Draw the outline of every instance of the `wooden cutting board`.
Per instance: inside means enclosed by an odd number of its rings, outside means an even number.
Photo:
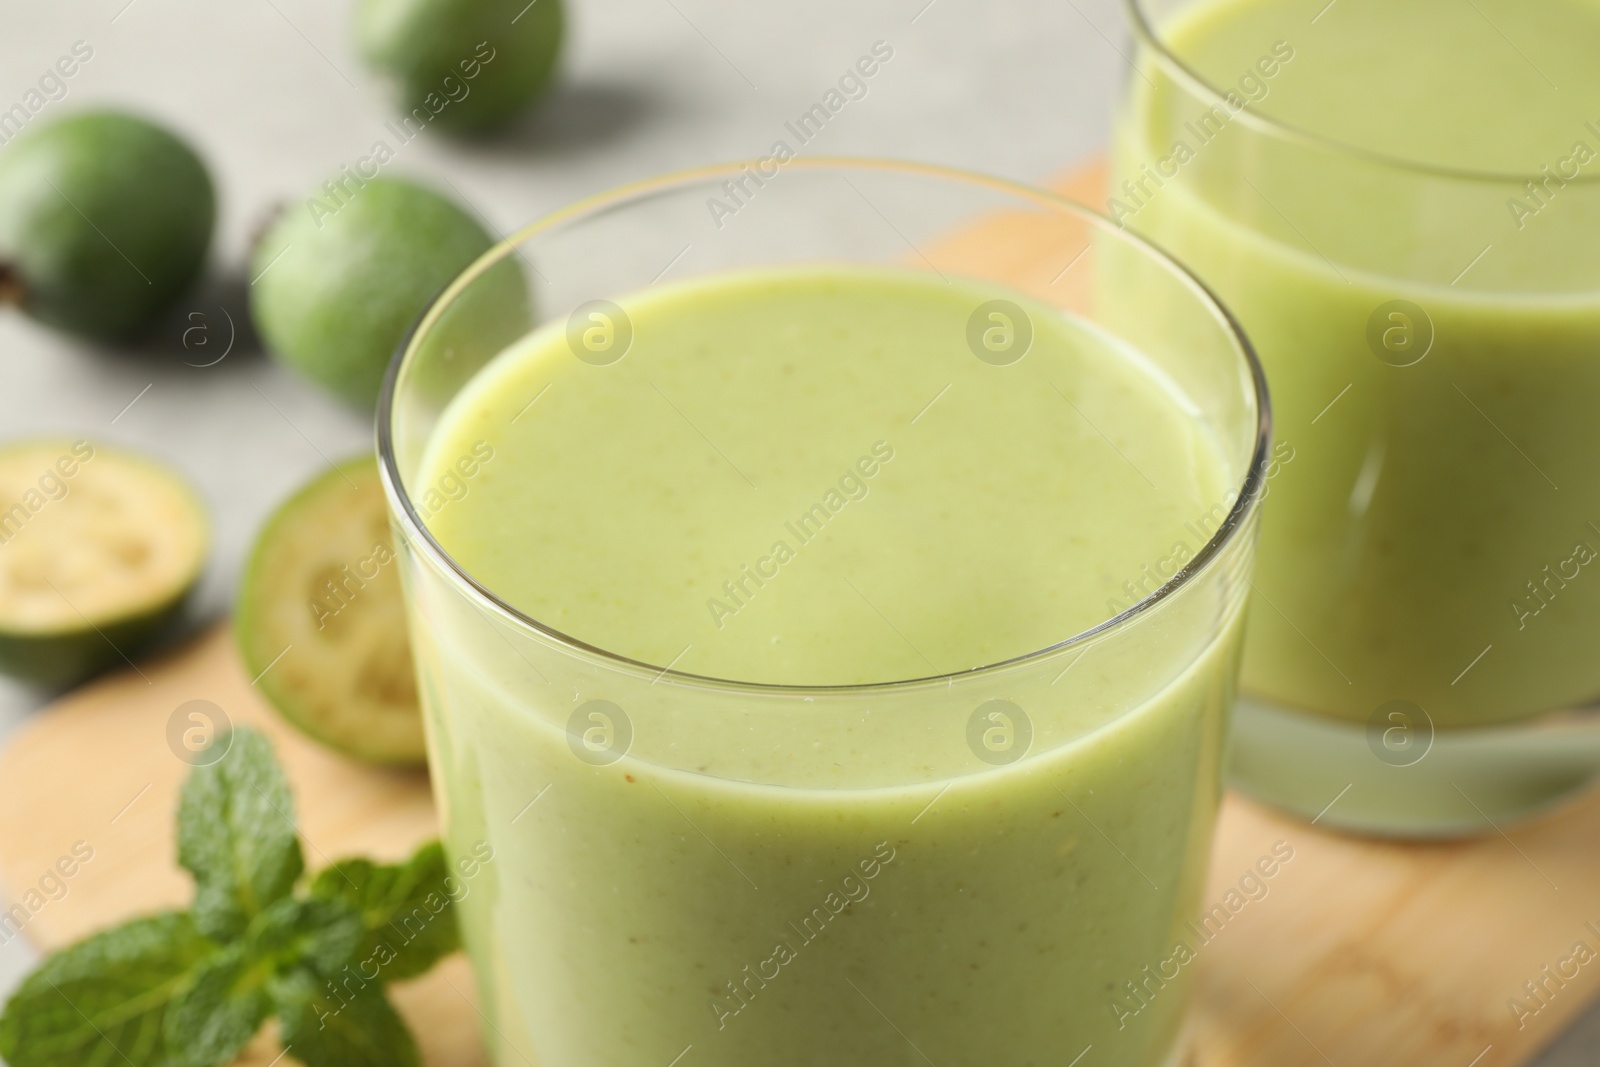
[[[1473,842],[1423,845],[1368,841],[1322,831],[1230,797],[1221,817],[1206,904],[1236,907],[1218,935],[1199,950],[1191,1067],[1283,1067],[1300,1064],[1345,1067],[1503,1067],[1527,1063],[1600,993],[1600,959],[1559,984],[1540,972],[1564,966],[1578,941],[1600,952],[1600,800],[1598,796],[1551,818]],[[291,779],[310,866],[353,853],[398,859],[437,829],[425,775],[374,771],[330,754],[278,721],[254,691],[223,627],[165,658],[93,683],[38,714],[0,754],[0,907],[21,901],[78,841],[95,850],[56,900],[40,895],[23,933],[46,950],[141,912],[187,902],[191,885],[173,863],[172,813],[187,766],[168,748],[167,729],[177,707],[191,700],[210,700],[235,723],[256,726],[272,739]],[[394,992],[432,1066],[484,1065],[471,975],[459,956]],[[999,222],[1002,240],[989,233],[1024,288],[1053,284],[1063,271],[1059,246],[1043,247],[1031,228]],[[1251,899],[1238,892],[1241,880],[1276,847],[1294,854]],[[1092,169],[1063,184],[1064,190],[1093,203],[1104,177]],[[268,1031],[240,1062],[265,1067],[279,1054]],[[1523,983],[1547,981],[1544,1006],[1526,996]],[[1537,1012],[1518,1021],[1507,1002],[1515,996]]]

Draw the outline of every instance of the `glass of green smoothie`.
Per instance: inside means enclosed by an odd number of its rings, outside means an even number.
[[[448,851],[481,872],[459,906],[495,1062],[587,1067],[1070,1062],[1090,1047],[1100,1067],[1158,1067],[1175,1061],[1192,964],[1207,939],[1199,923],[1270,422],[1262,377],[1243,335],[1206,291],[1172,260],[1085,208],[1016,184],[919,165],[799,158],[769,158],[673,175],[588,199],[524,228],[475,263],[426,313],[391,370],[380,412],[380,451],[398,539],[436,794]]]
[[[1242,678],[1232,775],[1247,792],[1315,820],[1376,834],[1446,836],[1481,832],[1546,809],[1590,784],[1600,768],[1600,573],[1590,573],[1600,548],[1600,70],[1592,61],[1600,8],[1589,0],[1406,0],[1128,0],[1138,45],[1117,137],[1108,211],[1121,225],[1146,235],[1194,269],[1238,315],[1260,350],[1276,400],[1278,432]]]

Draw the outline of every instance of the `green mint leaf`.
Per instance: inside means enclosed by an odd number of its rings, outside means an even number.
[[[313,991],[308,981],[299,984],[280,1009],[281,1041],[291,1056],[311,1067],[420,1067],[420,1056],[409,1030],[386,996],[383,985],[372,984],[361,987],[346,983],[334,996]]]
[[[92,936],[50,956],[11,996],[0,1019],[0,1056],[12,1067],[166,1067],[171,1063],[162,1025],[170,1004],[192,984],[196,973],[220,952],[218,946],[199,932],[188,913],[170,912],[136,920]]]
[[[178,862],[193,874],[197,885],[193,914],[200,931],[218,940],[229,941],[242,934],[250,921],[274,901],[288,894],[305,867],[293,819],[292,801],[288,784],[267,740],[257,732],[242,728],[232,731],[225,757],[212,764],[194,768],[182,790],[178,814]]]
[[[175,1067],[210,1067],[229,1062],[247,1044],[276,1005],[303,1000],[348,969],[352,956],[364,935],[360,913],[342,901],[280,897],[253,919],[242,939],[201,968],[192,986],[176,1001],[167,1016],[165,1033]]]
[[[250,955],[244,946],[234,944],[200,965],[191,984],[174,1000],[164,1019],[164,1034],[173,1067],[214,1067],[231,1062],[252,1038],[273,1009],[266,987],[272,969]]]
[[[361,914],[342,900],[286,897],[275,902],[253,921],[246,937],[251,957],[266,962],[276,973],[301,969],[324,980],[334,978],[350,965],[365,935]]]
[[[432,841],[420,847],[406,863],[381,866],[364,859],[347,859],[320,872],[311,886],[312,897],[343,901],[360,911],[367,935],[355,955],[355,964],[361,974],[377,973],[382,981],[397,981],[425,973],[440,959],[461,947],[451,891],[450,869],[439,841]]]

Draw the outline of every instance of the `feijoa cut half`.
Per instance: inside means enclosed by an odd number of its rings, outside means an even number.
[[[247,669],[259,689],[286,719],[329,747],[369,763],[410,766],[425,761],[424,741],[395,554],[376,460],[366,455],[343,462],[311,481],[280,506],[263,527],[246,566],[235,614],[236,638]]]
[[[197,494],[179,474],[157,460],[85,440],[32,440],[0,446],[0,671],[38,684],[63,685],[134,656],[175,622],[203,570],[211,541],[210,525]]]
[[[151,329],[194,281],[205,262],[215,221],[215,194],[208,171],[197,153],[178,135],[141,117],[116,111],[94,111],[67,116],[26,130],[0,154],[0,298],[46,324],[98,341],[127,341]]]

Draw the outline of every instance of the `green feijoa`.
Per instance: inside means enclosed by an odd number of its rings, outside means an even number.
[[[362,180],[351,176],[314,191],[304,204],[285,212],[257,244],[252,271],[251,311],[269,352],[347,402],[369,410],[374,405],[388,364],[413,323],[443,288],[494,243],[468,212],[438,193],[408,181],[384,177]],[[509,339],[526,326],[528,299],[520,268],[509,258],[495,268],[487,315],[511,325],[495,328]]]
[[[43,323],[96,340],[125,341],[147,331],[192,283],[204,264],[215,220],[215,193],[204,163],[179,136],[144,119],[112,110],[75,114],[27,130],[0,153],[0,296]]]
[[[564,31],[562,0],[380,0],[361,0],[357,14],[357,35],[361,53],[368,63],[395,83],[395,98],[409,129],[432,125],[464,133],[485,132],[512,120],[542,94],[553,80]]]
[[[245,570],[235,614],[235,635],[247,670],[269,701],[286,719],[326,745],[364,761],[392,765],[420,764],[426,755],[394,548],[376,460],[363,454],[312,480],[279,508],[261,530]]]
[[[210,525],[196,494],[178,474],[155,460],[84,440],[29,440],[0,447],[0,671],[40,684],[66,684],[124,659],[164,631],[181,613],[185,600],[202,573],[210,542]]]

